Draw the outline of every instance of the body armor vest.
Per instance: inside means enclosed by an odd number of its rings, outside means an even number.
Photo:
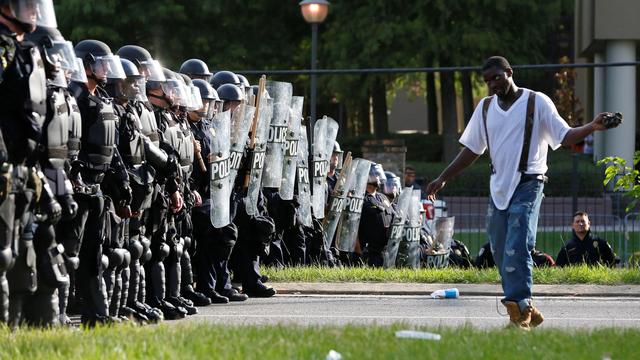
[[[121,156],[124,162],[127,167],[134,167],[143,163],[144,157],[144,144],[140,128],[140,120],[134,108],[130,106],[123,107],[125,106],[116,105],[117,112],[120,118],[119,129],[119,144],[118,148]]]
[[[49,110],[51,114],[45,124],[46,138],[47,145],[45,150],[47,154],[46,155],[53,168],[58,169],[63,169],[65,160],[68,158],[68,152],[67,145],[69,137],[69,133],[70,113],[63,89],[54,89],[49,92]]]
[[[173,114],[164,111],[162,114],[166,127],[163,133],[166,140],[177,153],[184,177],[187,178],[191,175],[194,152],[193,144],[189,127],[176,119]]]
[[[182,138],[180,150],[180,164],[185,178],[189,178],[193,170],[194,154],[193,136],[190,130],[190,126],[184,121],[179,124]]]
[[[43,61],[37,48],[31,46],[28,50],[32,66],[32,70],[29,76],[29,93],[31,109],[35,118],[40,126],[42,126],[44,122],[46,114],[46,103],[47,99],[46,84],[46,76]]]
[[[87,147],[85,151],[88,161],[87,166],[92,169],[106,171],[110,165],[115,151],[116,135],[116,126],[119,119],[115,113],[113,105],[109,100],[90,95],[89,98],[91,108],[93,108],[92,114],[96,114],[94,119],[88,119],[87,124],[90,128],[86,132],[88,139],[86,139]]]
[[[154,114],[144,103],[140,102],[136,102],[134,106],[137,112],[139,118],[141,129],[142,134],[148,137],[156,147],[159,147],[159,139],[157,131],[157,124],[156,119]]]
[[[69,158],[73,160],[77,158],[81,147],[82,121],[81,115],[76,100],[74,96],[67,92],[65,98],[69,111],[69,123],[68,127],[69,131],[67,145]]]

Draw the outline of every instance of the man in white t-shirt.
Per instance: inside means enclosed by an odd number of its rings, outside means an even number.
[[[591,123],[571,129],[558,113],[552,101],[544,94],[516,86],[512,77],[513,71],[505,57],[494,56],[486,60],[482,68],[482,74],[490,95],[478,104],[460,140],[463,148],[454,161],[433,181],[429,184],[426,191],[429,198],[435,201],[435,194],[444,187],[446,183],[475,161],[488,148],[490,154],[492,172],[490,184],[490,198],[487,217],[487,231],[493,255],[501,276],[504,295],[503,302],[510,317],[510,325],[526,330],[543,322],[542,314],[532,305],[531,297],[533,261],[530,254],[535,245],[538,218],[547,167],[547,153],[549,146],[554,150],[561,146],[574,144],[595,131],[606,129],[602,122],[611,113],[600,113]]]

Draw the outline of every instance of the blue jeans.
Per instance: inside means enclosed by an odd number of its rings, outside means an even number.
[[[531,304],[531,296],[533,280],[532,274],[533,262],[530,251],[534,250],[540,206],[543,196],[544,181],[533,179],[519,183],[506,210],[498,210],[490,198],[487,217],[487,231],[494,260],[501,276],[504,295],[504,301],[513,301],[518,303],[521,311]]]

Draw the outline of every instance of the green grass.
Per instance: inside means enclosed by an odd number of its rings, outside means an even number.
[[[363,326],[349,325],[342,327],[315,326],[307,327],[278,325],[270,326],[231,326],[184,323],[142,327],[121,326],[95,329],[90,331],[62,329],[50,330],[20,330],[14,333],[4,330],[0,330],[0,359],[237,359],[324,359],[331,349],[341,353],[344,359],[452,359],[525,359],[529,358],[562,359],[601,359],[607,357],[617,359],[636,358],[640,331],[631,329],[570,330],[538,329],[529,333],[513,330],[481,330],[469,327],[449,328],[425,328],[399,324],[388,326]],[[394,332],[407,329],[424,330],[441,334],[442,341],[434,341],[396,338]]]
[[[331,268],[310,266],[286,268],[280,270],[273,268],[263,268],[262,273],[270,277],[272,282],[395,282],[418,283],[456,283],[477,284],[488,283],[497,284],[501,282],[496,269],[462,269],[456,268],[434,269],[387,269],[363,267],[339,268]],[[535,268],[534,273],[534,284],[596,284],[607,285],[640,284],[640,271],[636,268],[626,269],[620,268],[592,267],[581,266],[577,267],[557,268]]]

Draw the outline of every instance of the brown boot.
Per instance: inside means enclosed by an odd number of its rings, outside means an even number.
[[[530,306],[526,308],[524,312],[521,312],[518,303],[511,301],[504,301],[503,303],[506,308],[510,318],[510,322],[508,327],[514,327],[526,331],[530,330],[531,315],[532,311]]]
[[[532,327],[536,327],[540,325],[544,320],[544,318],[540,311],[535,307],[531,305],[532,310],[531,313],[531,317],[530,326]]]

